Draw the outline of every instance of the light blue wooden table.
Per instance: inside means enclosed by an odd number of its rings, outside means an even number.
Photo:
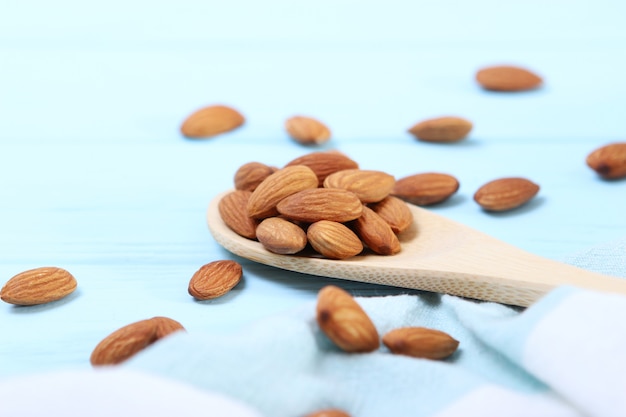
[[[397,177],[434,170],[455,175],[462,183],[457,195],[432,210],[542,256],[555,259],[626,234],[626,181],[602,181],[585,164],[586,155],[601,144],[626,140],[626,27],[623,23],[626,7],[618,1],[526,2],[514,5],[493,1],[290,2],[212,1],[149,2],[142,0],[95,2],[4,1],[0,10],[0,282],[24,270],[53,264],[71,271],[80,283],[77,292],[66,299],[49,305],[22,308],[0,303],[0,377],[68,367],[89,367],[89,353],[104,336],[127,323],[161,314],[180,321],[189,331],[212,331],[238,327],[313,299],[321,286],[337,281],[281,271],[233,257],[212,239],[203,216],[211,198],[232,186],[234,172],[243,162],[258,161],[277,166],[312,150],[337,149],[357,160],[363,168],[387,171]],[[537,198],[520,210],[494,215],[482,211],[471,198],[484,182],[503,176],[525,176],[542,186]],[[228,258],[240,260],[244,267],[244,281],[225,297],[209,302],[195,302],[186,291],[190,277],[203,263]],[[241,129],[212,139],[192,141],[181,137],[177,127],[192,110],[219,102],[238,108],[248,119]],[[547,81],[541,90],[511,95],[483,92],[472,79],[478,67],[500,63],[520,64],[538,71]],[[416,142],[405,130],[422,119],[451,114],[471,119],[475,126],[467,140],[450,146]],[[331,141],[321,148],[305,148],[289,139],[283,129],[283,120],[294,114],[309,114],[326,122],[334,132]],[[399,293],[406,291],[347,282],[340,284],[360,295]]]

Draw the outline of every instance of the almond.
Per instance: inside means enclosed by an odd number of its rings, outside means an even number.
[[[200,109],[190,114],[182,124],[180,129],[182,134],[186,137],[191,138],[203,138],[210,137],[233,130],[242,125],[245,120],[243,115],[236,110],[230,107],[222,105],[212,105]]]
[[[158,340],[171,334],[176,331],[184,330],[184,327],[176,321],[165,317],[154,317],[154,318],[138,321],[125,326],[115,331],[102,340],[94,349],[91,354],[90,361],[93,366],[112,365],[118,364],[125,361]]]
[[[374,252],[381,255],[392,255],[400,252],[401,246],[397,236],[386,221],[371,209],[368,207],[363,207],[363,211],[361,216],[352,222],[352,227],[359,238]]]
[[[77,288],[77,281],[71,273],[64,269],[56,267],[41,267],[21,272],[9,279],[0,292],[0,298],[7,303],[18,305],[37,305],[59,300],[72,293]]]
[[[587,156],[586,161],[587,165],[595,171],[602,177],[606,179],[616,179],[626,177],[626,142],[619,143],[613,143],[597,148]]]
[[[413,214],[405,202],[399,198],[390,195],[378,203],[374,203],[369,206],[370,208],[389,224],[394,233],[399,234],[408,228],[413,222]]]
[[[334,259],[346,259],[357,255],[362,252],[363,248],[362,242],[354,232],[344,224],[327,220],[321,220],[310,225],[306,232],[308,241],[314,250],[327,258]]]
[[[488,90],[504,92],[514,92],[534,89],[539,87],[543,82],[541,77],[528,69],[516,66],[503,65],[501,66],[490,66],[478,70],[475,76],[476,80],[484,89]]]
[[[318,294],[316,310],[317,322],[320,328],[333,343],[346,352],[370,352],[376,350],[380,346],[379,335],[373,323],[367,314],[348,292],[336,286],[330,285],[321,289]]]
[[[317,188],[318,184],[318,177],[309,167],[300,165],[281,168],[272,174],[259,184],[250,197],[247,207],[248,215],[251,217],[260,219],[277,215],[278,213],[276,206],[281,200],[293,194],[306,189]]]
[[[324,181],[327,176],[335,172],[348,169],[355,169],[359,168],[358,163],[351,159],[345,155],[338,152],[328,151],[326,152],[314,152],[298,157],[286,164],[286,166],[303,165],[307,166],[313,170],[319,179],[319,185],[322,186]]]
[[[304,145],[318,145],[326,142],[331,138],[331,133],[328,127],[320,121],[310,117],[302,116],[294,116],[286,120],[285,125],[285,129],[292,139]]]
[[[541,187],[527,179],[523,178],[512,177],[510,178],[503,178],[491,181],[485,184],[478,189],[474,195],[474,199],[480,206],[489,211],[506,211],[521,206],[533,198],[538,192]]]
[[[249,162],[239,167],[234,176],[234,181],[235,189],[249,191],[254,191],[256,188],[263,180],[276,171],[276,168],[268,166],[259,162]]]
[[[395,178],[391,175],[382,171],[353,169],[348,169],[333,173],[326,177],[323,184],[324,188],[336,188],[348,190],[356,194],[362,203],[370,203],[380,201],[389,195],[395,183]]]
[[[447,116],[449,117],[442,117],[434,118],[422,121],[409,128],[409,132],[419,140],[429,142],[437,142],[444,143],[457,142],[465,138],[472,129],[473,125],[470,121],[459,117]]]
[[[459,181],[453,176],[441,173],[420,173],[401,178],[397,180],[391,192],[391,194],[413,204],[420,206],[426,206],[443,202],[456,193],[459,188]]]
[[[305,417],[350,417],[350,414],[338,409],[326,409],[324,410],[320,410],[306,415]]]
[[[277,209],[280,214],[292,220],[311,223],[321,220],[329,220],[339,222],[344,222],[356,219],[361,215],[363,206],[357,195],[349,191],[341,189],[315,188],[301,191],[291,195],[278,202]]]
[[[240,282],[242,275],[242,266],[237,262],[230,260],[217,260],[204,265],[197,271],[194,274],[189,282],[188,291],[190,295],[199,300],[207,300],[217,298],[227,293]]]
[[[384,335],[382,339],[384,345],[393,353],[419,358],[434,359],[443,359],[448,357],[454,353],[458,348],[459,342],[446,333],[438,330],[421,327],[404,327],[392,330]]]
[[[279,254],[294,254],[303,250],[307,244],[307,239],[305,231],[299,226],[285,219],[278,217],[271,217],[263,220],[259,225],[256,232],[258,240],[265,248],[271,252]]]
[[[256,228],[258,224],[258,220],[251,218],[248,214],[247,205],[252,193],[251,191],[235,190],[223,196],[218,205],[218,210],[221,218],[228,227],[240,236],[250,239],[256,239]]]

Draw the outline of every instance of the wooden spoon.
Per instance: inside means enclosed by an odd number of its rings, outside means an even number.
[[[400,254],[389,256],[366,254],[343,260],[333,260],[310,256],[280,255],[269,252],[257,241],[244,238],[233,232],[222,220],[217,206],[224,193],[214,198],[210,203],[207,212],[208,227],[215,240],[227,250],[246,259],[287,270],[321,276],[450,294],[476,299],[520,306],[528,306],[553,288],[564,284],[596,290],[626,294],[626,280],[592,272],[532,254],[483,233],[419,207],[408,204],[414,216],[414,224],[399,235],[402,247]]]

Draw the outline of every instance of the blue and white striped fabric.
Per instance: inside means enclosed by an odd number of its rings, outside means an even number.
[[[334,347],[316,327],[314,303],[287,314],[261,321],[243,330],[228,334],[177,334],[156,344],[125,364],[124,368],[158,374],[238,399],[267,416],[301,416],[318,409],[331,407],[344,409],[355,417],[406,416],[468,417],[473,416],[538,416],[563,417],[586,416],[609,417],[626,415],[626,296],[563,287],[555,290],[524,311],[493,303],[478,303],[451,296],[431,294],[357,298],[382,334],[393,328],[410,325],[431,327],[445,331],[460,341],[459,351],[443,362],[392,355],[382,347],[376,352],[364,354],[346,354]],[[626,238],[571,257],[567,261],[601,272],[626,277]]]

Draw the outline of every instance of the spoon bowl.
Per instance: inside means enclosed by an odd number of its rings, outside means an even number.
[[[287,270],[313,275],[443,293],[487,301],[519,306],[528,306],[552,289],[561,285],[570,285],[596,290],[626,294],[626,280],[596,273],[535,255],[476,230],[422,208],[409,204],[414,220],[413,225],[399,235],[402,248],[400,253],[390,256],[383,256],[367,252],[345,260],[334,260],[308,255],[279,255],[266,250],[260,242],[239,236],[224,223],[219,214],[218,203],[227,192],[215,197],[208,206],[207,221],[210,232],[219,244],[232,253],[255,262]]]

